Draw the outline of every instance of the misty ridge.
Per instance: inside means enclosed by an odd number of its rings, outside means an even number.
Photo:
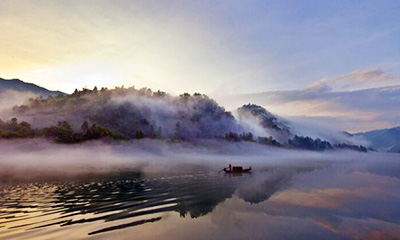
[[[220,142],[246,142],[283,148],[314,150],[318,151],[340,149],[350,149],[364,152],[368,150],[366,143],[345,133],[331,132],[325,133],[321,138],[298,134],[302,132],[290,122],[272,114],[262,107],[254,104],[244,105],[232,113],[227,111],[214,100],[203,94],[197,93],[192,95],[185,93],[178,96],[173,96],[161,91],[154,92],[148,88],[137,89],[133,87],[125,88],[123,86],[110,90],[106,88],[89,90],[90,89],[76,90],[73,94],[44,97],[39,96],[25,95],[30,92],[7,91],[2,92],[0,96],[8,95],[7,99],[12,99],[18,104],[10,106],[10,102],[0,102],[0,139],[28,139],[41,138],[64,144],[75,144],[93,140],[101,140],[111,143],[119,143],[139,139],[161,140],[175,143],[180,142],[187,142],[193,144],[201,143],[208,140],[216,140]],[[29,97],[26,101],[21,105],[22,99]]]

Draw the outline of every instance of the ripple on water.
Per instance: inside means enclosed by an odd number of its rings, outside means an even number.
[[[155,179],[129,179],[83,183],[46,183],[24,184],[1,188],[0,195],[0,237],[10,239],[21,235],[21,229],[25,237],[29,237],[30,233],[35,234],[61,231],[68,226],[70,231],[86,224],[90,224],[97,229],[84,234],[94,235],[126,228],[162,221],[162,213],[174,211],[184,216],[188,213],[195,216],[206,214],[213,209],[194,207],[203,201],[205,196],[209,197],[205,201],[222,201],[226,198],[231,197],[235,187],[241,179],[236,177],[228,178],[213,174],[190,174],[179,176],[172,176]],[[103,223],[116,223],[110,226],[103,227]]]

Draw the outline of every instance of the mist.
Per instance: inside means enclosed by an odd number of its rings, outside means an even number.
[[[213,140],[200,141],[196,143],[172,143],[164,141],[147,139],[130,141],[123,144],[109,144],[99,141],[92,141],[77,145],[62,145],[39,139],[29,141],[23,140],[0,140],[0,150],[1,154],[0,165],[0,181],[5,182],[26,181],[52,179],[72,179],[86,176],[103,175],[127,171],[153,175],[162,174],[174,174],[191,173],[200,171],[211,172],[217,172],[229,164],[240,165],[245,167],[252,166],[257,171],[270,167],[299,166],[313,166],[323,164],[330,164],[340,161],[353,161],[375,156],[371,153],[362,153],[351,151],[335,151],[319,152],[288,150],[270,147],[254,143],[231,143],[223,141]]]
[[[25,91],[7,90],[3,90],[5,91],[0,91],[0,112],[10,110],[13,106],[25,104],[30,98],[35,98],[39,97],[39,95],[29,91]]]
[[[293,132],[298,135],[303,136],[309,136],[312,138],[318,138],[323,139],[335,144],[341,143],[345,143],[353,145],[360,145],[368,147],[371,147],[371,143],[365,139],[361,137],[353,136],[349,135],[349,133],[343,131],[339,131],[337,126],[333,124],[328,126],[328,125],[321,124],[318,120],[314,120],[310,118],[292,117],[288,117],[288,125]]]
[[[57,125],[65,121],[76,133],[85,134],[82,130],[83,122],[88,122],[89,126],[95,124],[104,128],[114,136],[127,139],[146,138],[169,139],[177,139],[185,141],[194,141],[208,139],[224,138],[229,141],[264,141],[264,144],[287,145],[296,135],[329,141],[332,145],[343,144],[351,146],[371,146],[367,141],[338,132],[337,129],[324,127],[314,123],[309,123],[301,119],[292,119],[288,120],[276,115],[257,105],[251,104],[244,105],[233,112],[227,111],[214,100],[203,94],[196,93],[192,95],[185,93],[178,96],[173,96],[161,91],[154,92],[147,88],[137,89],[133,87],[125,88],[117,88],[110,90],[104,88],[98,89],[77,91],[70,95],[44,98],[30,98],[31,95],[18,92],[8,93],[14,95],[8,98],[16,103],[8,102],[9,108],[0,112],[0,119],[7,121],[15,117],[19,122],[25,121],[34,128],[42,129]],[[67,140],[63,143],[79,142]],[[23,105],[16,105],[22,101]]]
[[[0,117],[6,120],[12,117],[17,117],[19,121],[26,121],[38,127],[46,127],[61,121],[69,121],[74,129],[80,129],[82,122],[86,120],[125,134],[132,138],[119,142],[96,140],[85,141],[78,144],[57,144],[46,138],[36,138],[0,141],[0,181],[7,182],[30,181],[43,179],[73,179],[82,177],[106,175],[128,171],[144,174],[176,174],[200,171],[217,172],[229,164],[239,165],[245,167],[252,166],[257,170],[275,166],[329,164],[339,161],[350,161],[368,156],[358,152],[337,150],[328,150],[324,152],[316,152],[275,147],[250,141],[225,141],[219,138],[228,132],[240,133],[251,132],[256,137],[272,137],[283,143],[296,134],[327,140],[333,143],[347,143],[359,145],[369,144],[361,139],[351,138],[344,134],[312,123],[283,119],[256,105],[246,105],[231,114],[216,102],[204,95],[198,94],[191,95],[185,94],[175,97],[159,91],[155,93],[146,88],[138,90],[131,88],[118,88],[111,90],[85,90],[66,96],[32,99],[35,95],[23,92],[9,91],[1,92]],[[139,129],[150,137],[139,140],[133,138]],[[23,105],[15,107],[18,103]]]

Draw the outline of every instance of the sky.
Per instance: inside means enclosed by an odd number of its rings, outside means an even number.
[[[301,91],[317,86],[328,86],[330,92],[351,91],[378,87],[393,86],[400,84],[400,2],[396,0],[347,0],[327,1],[313,0],[259,1],[255,0],[243,1],[238,0],[222,1],[183,1],[87,0],[55,1],[39,0],[1,0],[0,5],[0,77],[8,79],[17,78],[54,90],[59,90],[69,93],[82,88],[125,86],[148,87],[154,90],[160,89],[173,94],[202,92],[218,99],[229,96],[274,92],[288,94],[292,91]],[[315,113],[315,109],[307,108],[300,114],[293,114],[290,109],[281,108],[277,105],[268,104],[284,115],[306,116]],[[397,120],[377,123],[364,127],[395,125]],[[365,81],[358,78],[356,73],[370,73],[381,73],[381,79],[376,80],[376,74],[362,74]]]

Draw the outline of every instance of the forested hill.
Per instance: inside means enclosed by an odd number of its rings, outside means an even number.
[[[9,115],[14,119],[0,121],[0,137],[5,138],[32,137],[46,137],[51,138],[60,143],[77,143],[89,140],[101,138],[119,140],[150,138],[166,139],[176,141],[196,141],[196,139],[217,139],[229,141],[250,141],[280,147],[299,148],[313,150],[325,150],[339,148],[347,148],[365,151],[365,148],[347,143],[333,145],[327,141],[294,135],[285,123],[262,107],[253,104],[245,105],[237,110],[238,119],[206,95],[196,93],[192,95],[185,93],[178,96],[173,96],[161,91],[154,92],[146,87],[141,89],[118,87],[111,90],[105,88],[92,90],[86,89],[80,91],[76,90],[73,94],[31,99],[24,105],[14,107]]]
[[[81,91],[76,91],[70,95],[45,98],[31,99],[27,104],[13,109],[14,116],[25,120],[30,117],[35,117],[37,127],[44,127],[57,124],[61,120],[66,121],[75,129],[79,129],[82,122],[87,121],[91,124],[97,124],[130,138],[135,138],[138,134],[147,137],[154,137],[188,139],[195,138],[213,138],[229,132],[240,132],[240,127],[233,116],[213,100],[202,94],[185,94],[175,97],[160,91],[154,92],[149,89],[145,88],[139,90],[132,87],[130,88],[117,88],[110,90],[104,88],[100,90],[96,88],[92,90],[85,89]]]

